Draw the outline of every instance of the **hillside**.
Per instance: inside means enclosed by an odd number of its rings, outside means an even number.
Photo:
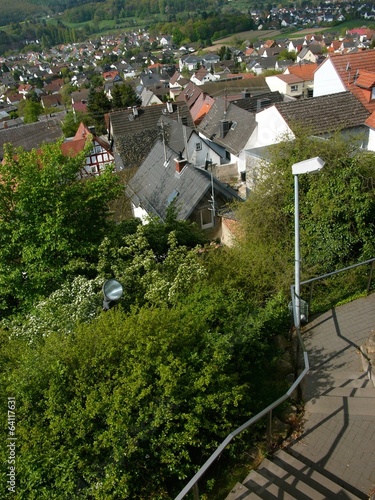
[[[167,17],[186,11],[186,2],[183,0],[169,0],[168,2],[155,0],[43,0],[15,0],[11,3],[6,0],[0,0],[0,26],[5,26],[11,23],[18,22],[31,18],[40,17],[48,14],[65,13],[72,8],[75,15],[80,9],[90,3],[90,9],[93,13],[99,6],[102,8],[101,14],[106,18],[120,17],[125,18],[133,16],[143,18],[152,15],[161,15]],[[203,9],[212,10],[225,4],[223,0],[218,1],[210,0],[190,0],[188,7],[190,13]]]
[[[15,0],[11,2],[4,0],[0,0],[0,26],[5,26],[12,23],[19,22],[31,18],[42,17],[46,15],[52,15],[58,12],[63,12],[69,9],[79,7],[85,4],[92,3],[90,4],[103,3],[102,0],[95,1],[91,0]]]

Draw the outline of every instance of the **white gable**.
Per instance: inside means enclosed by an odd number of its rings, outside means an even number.
[[[246,144],[247,149],[262,147],[277,143],[287,139],[291,140],[295,138],[293,133],[275,106],[272,106],[256,114],[257,126],[247,145]]]
[[[314,74],[314,82],[313,97],[315,97],[332,94],[338,93],[346,91],[345,86],[335,68],[331,60],[328,58],[317,68]]]

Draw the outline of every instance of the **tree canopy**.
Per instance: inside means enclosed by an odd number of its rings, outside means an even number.
[[[110,167],[103,175],[82,182],[78,180],[78,175],[83,163],[84,153],[74,158],[63,156],[59,144],[45,146],[39,151],[33,150],[29,152],[14,149],[8,144],[5,148],[4,162],[0,166],[0,282],[1,297],[0,308],[3,312],[28,305],[39,296],[46,296],[69,277],[82,273],[89,273],[97,258],[97,248],[108,228],[108,202],[120,192],[120,187]]]

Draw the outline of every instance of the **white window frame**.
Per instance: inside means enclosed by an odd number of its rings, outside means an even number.
[[[200,210],[200,216],[201,228],[203,229],[207,229],[213,227],[214,227],[214,220],[213,211],[207,207]],[[211,221],[206,223],[204,223],[203,214],[207,215],[207,212],[209,212],[211,216]]]

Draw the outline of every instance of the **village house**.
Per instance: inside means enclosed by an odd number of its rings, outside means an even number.
[[[110,148],[110,145],[101,138],[95,135],[94,130],[89,128],[82,123],[81,122],[74,137],[65,140],[61,146],[61,149],[64,155],[74,157],[81,153],[90,145],[85,158],[85,163],[80,172],[80,177],[98,176],[109,166],[114,169],[114,156]]]
[[[162,141],[158,141],[130,181],[127,188],[127,193],[131,200],[133,215],[146,222],[149,216],[158,217],[161,221],[165,220],[170,206],[174,206],[178,220],[188,220],[197,224],[212,239],[216,238],[220,239],[222,232],[221,224],[222,220],[218,215],[219,211],[235,200],[239,201],[243,200],[234,190],[222,183],[208,170],[196,167],[180,154],[165,145]]]

